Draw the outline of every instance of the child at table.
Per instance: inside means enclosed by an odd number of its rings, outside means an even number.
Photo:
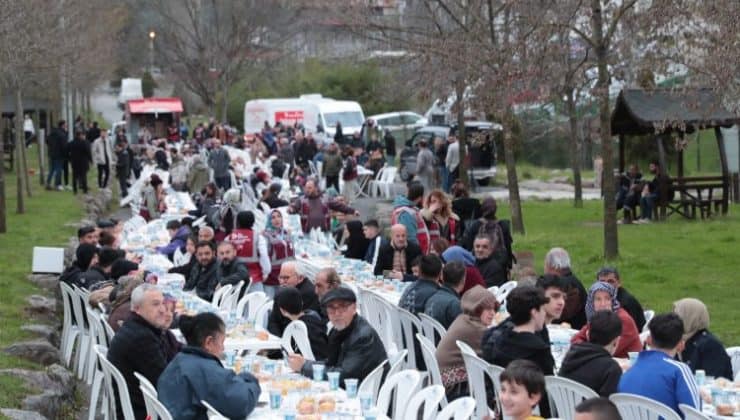
[[[501,401],[504,416],[513,420],[542,420],[542,417],[532,415],[533,408],[537,405],[544,394],[545,384],[544,376],[541,370],[534,362],[524,359],[520,359],[511,362],[500,376],[501,386]]]

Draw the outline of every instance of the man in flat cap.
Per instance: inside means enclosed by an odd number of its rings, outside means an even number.
[[[330,291],[323,297],[321,302],[333,326],[328,337],[328,352],[327,359],[319,361],[325,364],[327,372],[336,371],[340,372],[340,384],[343,385],[346,378],[355,378],[361,382],[368,374],[385,360],[387,356],[383,343],[374,328],[361,316],[357,314],[356,297],[351,289],[342,287]],[[306,360],[300,355],[294,354],[289,356],[288,363],[293,370],[307,376],[312,376],[314,362]]]

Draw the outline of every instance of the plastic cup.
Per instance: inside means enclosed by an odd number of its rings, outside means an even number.
[[[265,373],[272,375],[275,373],[275,362],[271,360],[268,360],[264,362],[262,369]]]
[[[297,415],[295,411],[291,410],[289,410],[284,412],[284,417],[283,415],[284,420],[295,420],[297,419]]]
[[[705,370],[700,369],[695,371],[695,379],[697,383],[697,385],[702,386],[706,383],[706,374]]]
[[[225,361],[228,366],[233,366],[235,361],[235,353],[231,352],[227,352],[225,356],[226,356]]]
[[[330,389],[330,390],[335,391],[339,389],[340,372],[328,372],[327,375],[329,383]]]
[[[367,420],[376,420],[378,416],[378,409],[376,408],[370,408],[364,412],[364,419]]]
[[[282,401],[282,395],[281,390],[271,390],[269,396],[270,408],[274,410],[279,409],[281,405]]]
[[[370,393],[364,392],[366,393],[361,393],[359,396],[361,408],[363,413],[364,413],[372,408],[373,402],[373,397],[372,393]]]
[[[358,379],[352,378],[348,378],[344,380],[346,393],[348,398],[355,398],[357,397],[358,385]]]
[[[630,366],[633,366],[636,362],[638,358],[639,354],[639,352],[628,352],[629,362],[630,362]]]
[[[315,363],[314,365],[313,363],[313,380],[316,381],[322,381],[323,379],[325,367],[324,364],[319,363]]]

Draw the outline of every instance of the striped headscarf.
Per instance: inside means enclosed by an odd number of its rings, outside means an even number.
[[[594,305],[594,297],[596,292],[603,291],[608,293],[611,298],[612,302],[612,311],[616,311],[620,308],[620,304],[617,298],[617,289],[611,285],[605,282],[595,282],[589,289],[585,307],[586,316],[589,321],[595,312]]]

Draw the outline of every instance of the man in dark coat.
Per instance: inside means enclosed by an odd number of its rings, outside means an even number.
[[[326,324],[319,313],[313,310],[309,309],[304,310],[301,295],[297,288],[287,287],[279,290],[275,297],[275,303],[282,315],[291,321],[300,320],[306,325],[308,338],[311,349],[316,360],[324,360],[328,355],[328,346],[326,330]],[[299,349],[294,345],[293,352],[300,353]]]
[[[617,289],[617,299],[622,307],[626,310],[635,322],[638,331],[642,331],[646,323],[646,321],[643,308],[637,299],[626,290],[622,285],[619,273],[617,269],[612,267],[604,267],[598,271],[597,277],[598,281],[609,283]]]
[[[340,385],[343,385],[346,378],[355,378],[362,382],[366,376],[387,359],[387,355],[383,344],[375,329],[362,317],[357,314],[356,297],[353,291],[342,286],[327,293],[322,300],[322,305],[326,310],[333,327],[328,336],[328,354],[326,360],[317,360],[325,364],[327,371],[336,371],[340,373]],[[314,362],[305,360],[301,355],[289,355],[288,362],[291,369],[306,376],[312,376]]]
[[[291,287],[297,289],[300,293],[302,300],[302,310],[312,310],[318,313],[320,312],[320,307],[318,297],[315,290],[314,284],[309,280],[298,274],[295,262],[289,261],[281,265],[280,273],[278,278],[280,283],[281,288]],[[272,334],[278,336],[282,336],[284,330],[291,321],[290,319],[283,316],[275,301],[268,320],[268,331]]]
[[[155,285],[143,284],[133,290],[131,297],[132,314],[130,320],[125,321],[112,340],[106,357],[121,373],[126,381],[133,411],[136,419],[144,419],[147,415],[144,399],[139,387],[139,380],[134,376],[134,372],[140,373],[153,384],[157,383],[159,377],[171,359],[167,355],[162,331],[169,328],[167,312],[162,292]],[[123,418],[122,407],[117,403],[117,418]]]
[[[186,282],[184,289],[185,291],[194,290],[200,298],[210,302],[216,287],[219,283],[218,268],[214,243],[209,241],[199,241],[196,245],[196,258],[197,262],[193,268]]]
[[[74,140],[69,145],[69,159],[71,164],[73,177],[72,184],[74,194],[77,194],[78,185],[82,190],[86,195],[88,191],[87,182],[87,173],[92,162],[91,144],[86,140],[84,132],[77,132]]]
[[[224,241],[218,245],[218,256],[219,284],[222,286],[227,284],[231,284],[235,287],[240,281],[249,282],[249,273],[246,266],[236,258],[236,248],[232,242]],[[239,298],[243,296],[245,288],[242,288]]]
[[[439,322],[447,329],[452,323],[462,312],[460,298],[465,282],[466,267],[462,262],[458,261],[446,263],[443,269],[442,274],[443,283],[440,287],[427,301],[425,307],[424,312]]]
[[[66,154],[67,138],[68,134],[66,121],[63,120],[58,123],[58,126],[51,131],[47,139],[47,144],[50,163],[50,167],[46,182],[46,189],[52,189],[51,182],[53,176],[54,178],[54,187],[59,190],[62,190],[61,181],[62,173]]]
[[[116,176],[119,182],[120,194],[122,198],[128,196],[128,180],[130,175],[132,162],[133,162],[133,152],[129,147],[125,137],[121,141],[117,141],[115,147],[116,165],[115,163],[116,172]]]
[[[495,257],[492,241],[490,235],[482,234],[476,237],[474,243],[474,254],[476,258],[476,266],[480,272],[486,283],[486,287],[500,286],[508,281],[507,273],[505,269]]]
[[[421,257],[420,266],[420,277],[405,289],[399,301],[398,306],[416,315],[417,314],[424,311],[428,301],[440,288],[439,281],[442,269],[442,263],[438,256],[432,255],[426,255]]]
[[[544,273],[560,276],[562,284],[566,292],[565,308],[563,310],[562,316],[559,320],[555,320],[554,323],[560,323],[565,322],[569,323],[571,328],[580,330],[586,323],[585,306],[587,297],[587,293],[583,285],[571,271],[571,263],[568,253],[562,248],[553,248],[547,254],[545,258]]]
[[[565,357],[559,370],[558,375],[577,382],[589,387],[603,397],[607,398],[616,391],[622,374],[622,370],[618,363],[612,357],[618,343],[618,339],[622,331],[622,323],[618,315],[611,311],[597,311],[592,317],[590,321],[588,341],[572,345]]]
[[[96,285],[111,280],[111,269],[114,262],[125,257],[125,252],[121,250],[117,250],[109,247],[105,247],[100,250],[98,254],[98,258],[96,263],[91,265],[89,269],[81,274],[78,281],[86,288],[89,290],[93,290],[97,288]]]
[[[389,242],[381,243],[377,259],[374,270],[374,275],[381,275],[385,271],[391,271],[391,277],[405,281],[413,281],[415,278],[412,273],[412,263],[416,258],[422,254],[421,250],[418,244],[411,242],[407,240],[407,231],[405,225],[397,224],[391,227],[391,239]]]

